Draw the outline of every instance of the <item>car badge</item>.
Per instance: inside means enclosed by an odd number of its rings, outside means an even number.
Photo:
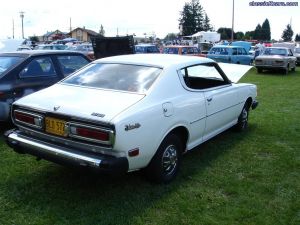
[[[56,111],[61,107],[59,106],[54,106],[53,109],[55,111]]]
[[[140,127],[142,126],[138,123],[134,123],[136,124],[131,124],[125,125],[125,131],[127,131],[139,128]]]

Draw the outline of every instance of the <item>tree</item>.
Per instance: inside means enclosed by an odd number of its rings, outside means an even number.
[[[254,32],[255,31],[246,31],[245,35],[244,36],[245,41],[246,40],[250,40],[254,39],[254,35],[255,37]]]
[[[300,34],[296,34],[295,39],[296,42],[300,42]]]
[[[179,27],[181,28],[181,32],[182,36],[191,35],[197,32],[205,30],[204,29],[204,24],[203,7],[200,5],[199,0],[191,0],[191,2],[185,4],[183,8],[183,11],[181,11],[180,16],[179,23]],[[208,22],[209,24],[209,20],[207,16]]]
[[[258,24],[255,29],[254,32],[254,37],[253,38],[257,40],[262,40],[262,28],[260,24]]]
[[[231,36],[232,30],[233,29],[229,28],[222,27],[218,29],[217,32],[221,34],[221,39],[223,40],[227,40],[231,39]]]
[[[31,42],[35,43],[39,42],[39,38],[36,36],[32,36],[29,38]]]
[[[205,13],[203,24],[203,30],[206,31],[212,31],[212,26],[210,24],[210,20],[208,16],[207,17],[207,13]]]
[[[291,41],[294,33],[290,24],[289,23],[284,31],[283,30],[282,36],[281,36],[284,41]]]
[[[164,39],[164,41],[172,41],[177,39],[178,35],[179,34],[173,33],[168,33]]]
[[[99,35],[103,37],[105,36],[105,31],[103,25],[101,24],[99,32]]]
[[[235,35],[237,40],[243,40],[245,35],[244,34],[243,32],[239,31],[240,32],[236,32]]]
[[[266,19],[263,23],[261,29],[261,39],[264,40],[269,41],[271,40],[271,36],[270,25],[268,19]]]

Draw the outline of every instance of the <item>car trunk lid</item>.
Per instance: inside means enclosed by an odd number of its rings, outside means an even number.
[[[17,105],[31,108],[43,111],[78,117],[91,120],[97,120],[105,122],[109,122],[117,115],[142,99],[146,95],[135,93],[101,89],[90,88],[66,85],[62,84],[55,84],[55,85],[27,96],[21,99],[16,102]]]

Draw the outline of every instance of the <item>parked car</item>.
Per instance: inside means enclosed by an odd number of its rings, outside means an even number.
[[[66,45],[60,44],[40,44],[42,45],[38,45],[33,49],[36,50],[64,50],[68,47]]]
[[[41,89],[50,86],[81,67],[89,63],[91,61],[81,53],[62,51],[18,51],[20,52],[2,53],[0,55],[0,121],[7,121],[9,118],[9,113],[11,105],[14,101],[24,96]]]
[[[199,56],[203,56],[198,48],[193,46],[182,46],[175,45],[171,46],[167,46],[163,48],[163,53],[166,54],[177,54],[182,55]]]
[[[256,95],[256,85],[232,83],[222,70],[219,65],[212,60],[200,57],[157,54],[135,54],[104,58],[95,61],[55,85],[23,98],[13,103],[12,112],[12,120],[18,128],[14,130],[7,131],[5,135],[8,145],[20,153],[26,153],[55,162],[91,167],[104,172],[126,172],[144,169],[148,177],[157,182],[168,182],[175,178],[180,166],[181,154],[206,141],[234,125],[237,130],[243,130],[247,128],[249,111],[257,106]],[[231,65],[231,71],[237,73],[246,66]]]
[[[218,62],[231,63],[238,64],[251,65],[253,61],[253,56],[249,55],[247,51],[246,51],[243,47],[237,46],[217,45],[213,47],[212,47],[207,55],[207,57],[212,59]]]
[[[297,59],[296,63],[298,64],[296,65],[300,65],[300,47],[296,47],[298,48],[295,48],[295,50],[294,54]]]
[[[139,45],[135,45],[135,53],[139,54],[142,53],[160,53],[160,52],[157,46],[152,44],[137,44]]]
[[[84,54],[91,60],[95,60],[95,58],[92,44],[88,43],[88,44],[72,45],[67,47],[66,50],[76,51],[80,52]]]
[[[295,71],[297,58],[293,55],[293,53],[290,48],[278,47],[267,47],[262,54],[262,55],[256,57],[255,60],[255,67],[257,68],[257,72],[260,73],[264,70],[281,70],[286,74],[288,74],[289,70]]]

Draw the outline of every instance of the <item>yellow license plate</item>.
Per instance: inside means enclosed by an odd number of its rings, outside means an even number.
[[[56,118],[46,117],[45,120],[45,130],[48,134],[49,133],[61,136],[66,136],[65,127],[66,122],[62,120],[54,119]]]

